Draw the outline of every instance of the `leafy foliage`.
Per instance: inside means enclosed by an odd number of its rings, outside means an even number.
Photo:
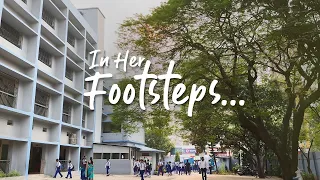
[[[119,46],[124,49],[130,49],[148,58],[155,57],[158,64],[167,64],[167,60],[175,60],[179,63],[175,70],[184,77],[180,80],[189,87],[194,83],[201,84],[208,86],[211,81],[215,79],[219,80],[218,91],[226,101],[245,99],[247,104],[243,107],[220,107],[220,105],[212,106],[210,102],[210,97],[198,103],[199,107],[192,120],[200,119],[201,123],[195,123],[197,127],[188,127],[194,124],[191,120],[183,123],[186,128],[196,133],[189,139],[201,146],[205,144],[204,140],[214,140],[218,137],[206,136],[207,132],[212,131],[210,123],[218,124],[213,130],[220,131],[219,127],[229,126],[228,116],[230,112],[234,118],[235,124],[252,133],[256,139],[260,140],[275,153],[279,160],[284,179],[292,179],[296,170],[298,161],[297,154],[299,137],[305,114],[310,105],[320,99],[320,72],[319,55],[320,51],[319,22],[320,3],[316,1],[301,0],[283,1],[274,1],[264,0],[258,1],[236,0],[220,0],[216,1],[206,0],[169,0],[168,2],[153,10],[152,14],[144,16],[140,15],[123,23],[120,30]],[[213,119],[211,111],[222,121],[205,122]]]

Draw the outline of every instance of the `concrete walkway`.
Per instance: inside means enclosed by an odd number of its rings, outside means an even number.
[[[163,176],[157,177],[159,176],[153,176],[150,178],[145,178],[145,180],[196,180],[201,180],[201,175],[199,174],[192,174],[191,176],[187,176],[185,175],[181,176],[177,175],[169,176]],[[252,176],[248,177],[233,175],[208,175],[208,180],[257,180],[257,178],[253,177]],[[141,180],[139,179],[141,178],[130,175],[112,175],[108,177],[104,175],[98,174],[94,176],[94,180]],[[28,179],[31,180],[54,180],[54,178],[42,175],[30,175]],[[13,178],[4,178],[2,179],[9,180],[23,180],[26,178],[24,177],[15,177]],[[73,180],[74,179],[79,180],[80,178],[79,174],[78,172],[74,172]],[[269,180],[281,180],[278,178],[269,178]],[[59,179],[65,179],[64,177],[62,178],[56,178]],[[66,173],[63,173],[63,175],[66,175]]]

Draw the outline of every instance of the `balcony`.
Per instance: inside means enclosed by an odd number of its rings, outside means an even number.
[[[61,131],[60,144],[64,146],[78,147],[79,142],[79,138],[78,137],[80,136],[79,132],[81,132],[77,129],[72,127],[70,127],[63,125]]]

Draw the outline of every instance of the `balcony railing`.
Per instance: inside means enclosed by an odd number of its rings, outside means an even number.
[[[17,90],[18,83],[19,82],[15,79],[6,74],[0,72],[0,105],[4,105],[10,107],[15,107],[16,103],[16,97],[18,89]]]
[[[66,172],[68,169],[68,160],[60,160],[61,166],[61,170],[62,172]]]
[[[52,66],[52,55],[43,49],[41,48],[40,47],[39,52],[38,60],[50,67]]]
[[[49,12],[44,9],[43,10],[42,15],[42,19],[50,26],[54,29],[55,27],[55,21],[54,16],[52,16]]]
[[[34,114],[36,114],[42,116],[47,117],[48,112],[48,108],[43,106],[39,104],[35,104]]]
[[[7,174],[8,173],[10,172],[10,160],[0,160],[0,171],[1,171]]]

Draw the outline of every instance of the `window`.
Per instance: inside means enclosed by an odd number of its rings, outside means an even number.
[[[75,37],[68,32],[67,41],[71,46],[75,47]]]
[[[121,159],[129,159],[129,153],[121,153]]]
[[[109,153],[104,153],[103,155],[103,159],[110,159],[111,158],[111,154]]]
[[[66,123],[70,123],[71,121],[71,109],[72,105],[69,103],[65,101],[63,105],[63,112],[62,121]]]
[[[8,120],[7,123],[8,126],[13,126],[13,121],[12,120]]]
[[[52,66],[52,55],[43,49],[41,48],[39,48],[39,51],[38,60],[50,67]]]
[[[34,113],[38,115],[47,117],[48,114],[49,102],[50,95],[46,92],[43,91],[39,89],[36,90],[35,104],[34,109]]]
[[[105,122],[107,123],[103,123],[103,133],[120,133],[121,131],[121,125],[118,125],[114,123],[110,122]]]
[[[22,42],[22,37],[21,33],[5,22],[3,20],[1,23],[0,32],[0,36],[2,37],[11,43],[19,48],[21,48]]]
[[[20,0],[23,2],[26,4],[27,4],[27,0]]]
[[[65,77],[71,81],[73,81],[73,73],[72,69],[71,69],[67,67],[66,68]]]
[[[43,132],[47,132],[47,128],[43,128]]]
[[[18,92],[18,81],[10,76],[6,74],[0,72],[0,105],[2,105],[10,107],[15,107],[16,105],[17,96]]]
[[[82,121],[82,127],[85,128],[85,124],[86,120],[85,122],[86,116],[86,110],[83,110]]]
[[[55,27],[55,21],[54,16],[51,15],[47,10],[43,9],[42,14],[42,19],[50,26],[54,29]]]
[[[101,159],[102,155],[102,153],[94,153],[93,155],[93,159]]]
[[[112,153],[112,159],[120,159],[120,154],[118,153]]]

